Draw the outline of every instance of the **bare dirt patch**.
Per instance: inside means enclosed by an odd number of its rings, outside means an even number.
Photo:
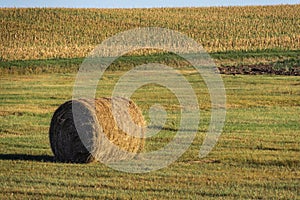
[[[232,66],[222,66],[218,67],[221,74],[227,74],[234,75],[238,74],[251,75],[262,75],[266,74],[271,75],[277,75],[296,76],[300,76],[300,66],[293,67],[289,68],[275,68],[271,65],[259,64],[257,65],[252,65]]]

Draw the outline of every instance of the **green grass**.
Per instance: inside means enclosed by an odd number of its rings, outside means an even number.
[[[224,83],[227,91],[227,115],[224,131],[214,149],[207,157],[202,159],[198,158],[199,149],[208,126],[210,115],[210,106],[206,87],[200,77],[192,73],[185,73],[186,77],[191,83],[199,99],[202,117],[197,136],[188,151],[174,163],[164,169],[145,174],[133,174],[118,172],[98,163],[88,164],[68,164],[52,162],[52,154],[49,143],[48,134],[49,126],[52,114],[59,105],[72,97],[72,89],[76,73],[44,73],[37,75],[0,75],[0,99],[0,199],[84,199],[199,199],[203,198],[212,199],[218,198],[233,199],[299,199],[300,159],[299,135],[300,131],[299,119],[300,111],[300,100],[299,77],[273,76],[223,76]],[[171,116],[167,125],[170,129],[147,141],[146,148],[152,150],[172,139],[174,132],[171,128],[176,128],[177,122],[175,118],[178,111],[177,103],[171,93],[159,87],[148,86],[139,90],[134,94],[133,98],[142,109],[147,119],[147,109],[152,102],[166,103],[166,107]],[[106,96],[111,93],[111,89],[118,79],[125,72],[121,71],[107,71],[97,92],[97,96]],[[158,92],[163,96],[157,99]],[[152,87],[152,93],[147,92]]]
[[[265,64],[270,66],[270,68],[283,68],[292,69],[296,67],[300,67],[300,50],[289,50],[270,49],[266,50],[244,51],[234,51],[210,53],[211,58],[214,59],[217,66],[224,65],[224,66],[229,65],[238,67],[242,65],[252,65]],[[76,73],[85,58],[57,58],[55,59],[25,60],[18,60],[8,61],[2,60],[0,63],[0,72],[4,74],[32,74],[55,73]],[[126,70],[129,68],[142,64],[154,62],[159,62],[170,65],[177,68],[181,68],[187,64],[180,58],[173,54],[161,53],[155,53],[157,54],[145,55],[129,55],[121,57],[110,66],[109,70],[115,71],[118,70]]]

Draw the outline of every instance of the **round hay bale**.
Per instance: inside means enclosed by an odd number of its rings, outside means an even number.
[[[120,160],[135,156],[139,152],[144,148],[144,138],[145,126],[144,119],[138,107],[131,101],[121,98],[99,98],[97,99],[88,99],[70,100],[61,105],[55,112],[52,118],[49,133],[51,148],[57,161],[63,162],[82,163],[87,163],[95,160],[105,162]],[[73,112],[80,116],[74,118]],[[128,108],[128,112],[123,108]]]

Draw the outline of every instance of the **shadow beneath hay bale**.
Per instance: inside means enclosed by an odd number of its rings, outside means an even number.
[[[55,162],[54,158],[53,156],[45,155],[36,155],[20,154],[0,154],[0,160],[15,160],[30,161],[47,162]]]

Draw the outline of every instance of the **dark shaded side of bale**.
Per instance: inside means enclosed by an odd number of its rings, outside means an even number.
[[[55,112],[52,118],[49,132],[50,144],[56,160],[61,162],[82,163],[88,163],[96,160],[105,162],[110,161],[126,159],[132,157],[143,149],[144,145],[144,128],[145,126],[144,119],[138,107],[131,101],[121,98],[113,98],[116,106],[115,118],[112,112],[112,98],[99,98],[94,100],[89,99],[70,100],[61,105]],[[75,104],[77,109],[80,111],[80,120],[76,120],[76,128],[75,126],[74,117],[72,111],[72,105]],[[128,105],[130,118],[138,126],[131,126],[127,119],[123,108],[127,108]],[[126,128],[126,132],[119,127],[115,119],[116,119]],[[103,135],[107,138],[109,142],[104,142],[107,140],[103,140]],[[92,107],[94,101],[95,109]],[[77,134],[79,129],[81,135]]]

